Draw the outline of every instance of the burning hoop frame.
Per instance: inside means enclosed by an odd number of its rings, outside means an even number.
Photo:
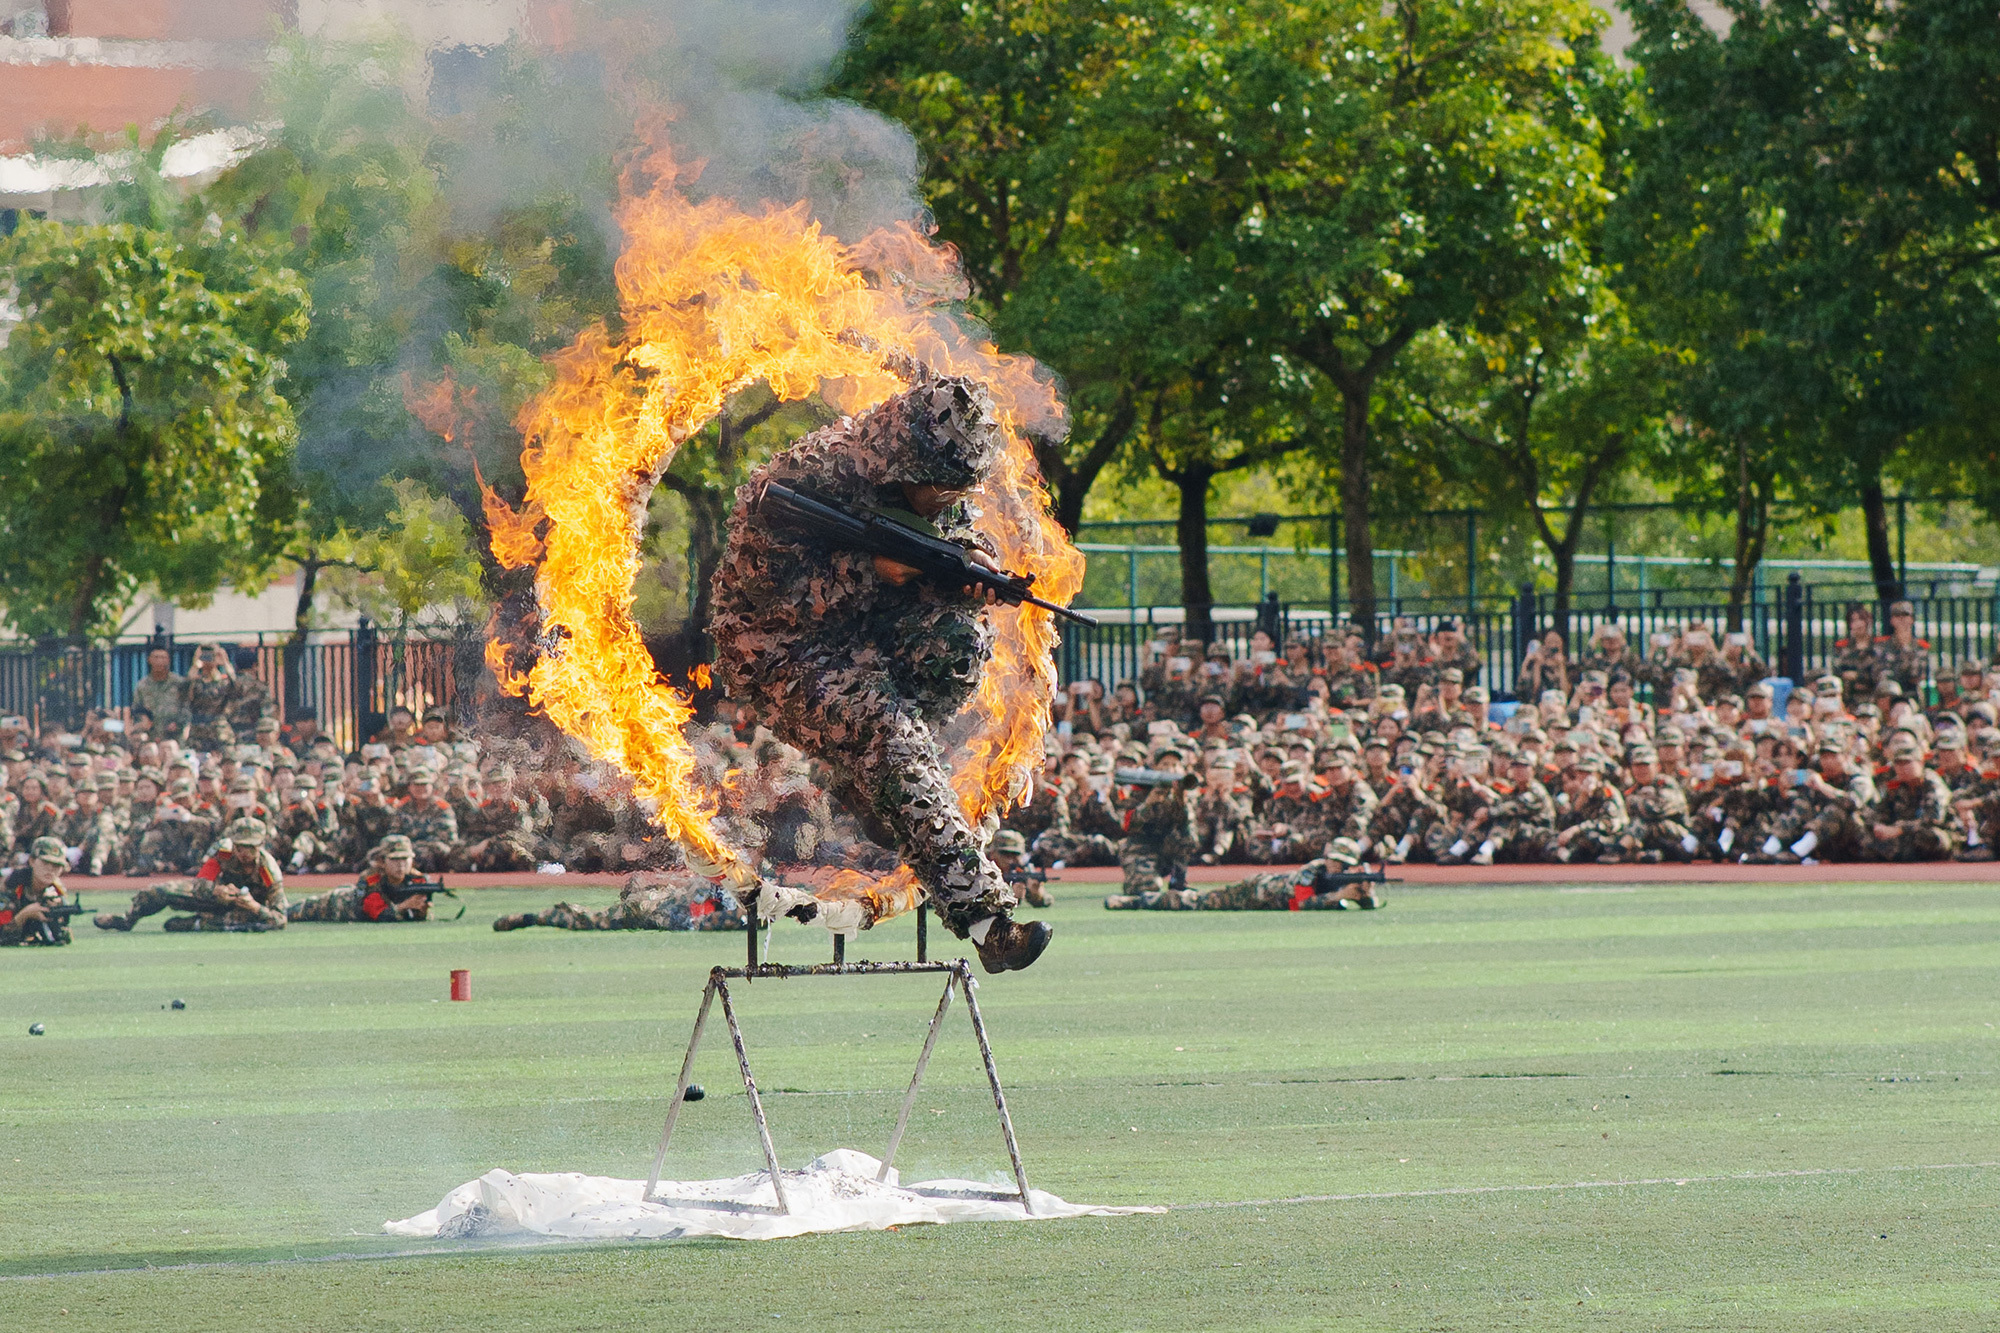
[[[976,987],[968,960],[897,962],[840,962],[810,966],[786,966],[755,962],[755,930],[751,931],[750,965],[739,968],[715,967],[710,971],[642,1201],[736,1212],[772,1212],[788,1216],[790,1211],[762,1100],[756,1084],[728,984],[729,980],[788,979],[945,974],[945,986],[933,1016],[876,1179],[886,1181],[909,1123],[918,1090],[956,990],[961,990],[991,1090],[1018,1192],[913,1190],[930,1197],[973,1198],[1020,1202],[1026,1216],[1034,1216],[1033,1203],[997,1067],[975,995]],[[776,1199],[775,1208],[722,1200],[662,1199],[656,1192],[713,1001],[719,996]]]

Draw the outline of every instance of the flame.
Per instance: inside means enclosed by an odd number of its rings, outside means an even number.
[[[994,396],[1008,444],[1001,465],[974,497],[1004,567],[1034,574],[1041,594],[1066,601],[1081,585],[1084,561],[1052,518],[1025,429],[1062,418],[1055,390],[1036,364],[967,338],[949,309],[966,292],[953,255],[905,223],[879,230],[850,248],[823,234],[802,203],[752,212],[724,199],[690,200],[669,152],[661,147],[628,170],[617,217],[627,242],[615,269],[624,320],[620,337],[596,326],[551,359],[553,383],[520,413],[526,498],[517,510],[482,485],[494,557],[509,568],[535,564],[540,653],[523,676],[497,639],[487,656],[503,688],[526,695],[556,724],[631,778],[635,795],[656,803],[658,823],[687,851],[690,863],[747,885],[754,876],[710,827],[719,801],[696,780],[696,758],[682,734],[691,704],[656,671],[631,613],[649,496],[680,445],[719,414],[732,394],[761,382],[784,401],[815,393],[844,412],[858,412],[907,387],[888,367],[900,356],[984,382]],[[1040,758],[1056,635],[1051,615],[1037,608],[997,608],[995,653],[975,698],[949,731],[955,790],[969,818],[977,820],[1018,800]],[[877,920],[915,903],[915,880],[904,870],[867,890],[843,888],[872,902]]]

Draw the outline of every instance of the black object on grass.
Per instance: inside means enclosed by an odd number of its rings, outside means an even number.
[[[175,1010],[184,1010],[187,1006],[183,999],[177,998],[171,1001],[171,1008]]]
[[[699,1101],[705,1098],[705,1089],[700,1084],[689,1084],[683,1095],[683,1100],[689,1102]]]
[[[34,1036],[44,1035],[45,1031],[45,1026],[40,1023],[34,1023],[28,1029],[29,1035]]]

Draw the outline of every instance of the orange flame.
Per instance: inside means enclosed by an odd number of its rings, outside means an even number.
[[[679,170],[663,148],[628,172],[617,216],[627,242],[615,269],[625,324],[621,338],[595,327],[551,359],[555,382],[520,414],[527,493],[520,511],[485,491],[494,557],[509,568],[535,563],[544,650],[524,677],[514,671],[507,649],[496,642],[487,656],[504,688],[526,693],[557,725],[632,778],[635,795],[656,802],[658,823],[702,866],[748,884],[751,873],[711,829],[718,799],[695,780],[695,756],[681,733],[691,705],[656,672],[631,613],[648,498],[680,444],[719,414],[732,394],[760,382],[785,401],[814,393],[850,414],[880,402],[906,386],[884,366],[900,355],[989,385],[1009,443],[1001,465],[974,498],[1005,567],[1034,574],[1041,594],[1065,601],[1080,587],[1084,561],[1052,518],[1025,428],[1061,420],[1056,392],[1034,362],[967,339],[948,308],[965,290],[951,251],[931,245],[908,223],[879,230],[849,249],[822,233],[803,203],[751,213],[724,199],[693,202],[677,188]],[[1038,608],[995,609],[996,648],[977,695],[950,730],[955,790],[974,821],[1019,799],[1040,756],[1056,639],[1052,616]],[[869,897],[880,918],[914,904],[915,888],[890,877]]]

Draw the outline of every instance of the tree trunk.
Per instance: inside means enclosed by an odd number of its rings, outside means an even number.
[[[1552,627],[1563,636],[1567,647],[1570,639],[1570,615],[1573,598],[1576,542],[1575,537],[1576,520],[1572,519],[1571,536],[1550,547],[1556,580],[1552,609]]]
[[[1052,493],[1054,517],[1072,537],[1082,521],[1082,512],[1089,490],[1132,433],[1137,421],[1137,385],[1124,389],[1104,427],[1084,452],[1072,461],[1064,451],[1060,442],[1036,442],[1034,453]]]
[[[1860,489],[1868,554],[1878,600],[1885,604],[1899,599],[1905,594],[1898,575],[1891,545],[1886,507],[1879,470],[1875,470]]]
[[[1213,599],[1208,560],[1207,523],[1208,493],[1215,469],[1204,465],[1192,465],[1169,476],[1179,489],[1179,502],[1176,525],[1181,570],[1182,598],[1186,619],[1184,638],[1189,641],[1209,642],[1213,636],[1211,609]]]
[[[1747,597],[1765,549],[1771,486],[1768,478],[1753,478],[1750,470],[1747,445],[1738,441],[1739,474],[1736,500],[1733,574],[1726,617],[1728,632],[1742,632]]]
[[[1351,384],[1342,386],[1343,408],[1341,455],[1341,504],[1347,575],[1350,622],[1359,629],[1366,643],[1372,645],[1376,638],[1376,596],[1372,540],[1372,486],[1368,448],[1369,386]]]
[[[310,556],[299,562],[300,574],[297,595],[295,601],[294,626],[290,642],[297,647],[307,644],[310,631],[310,622],[314,605],[317,576],[322,564],[316,556]]]

